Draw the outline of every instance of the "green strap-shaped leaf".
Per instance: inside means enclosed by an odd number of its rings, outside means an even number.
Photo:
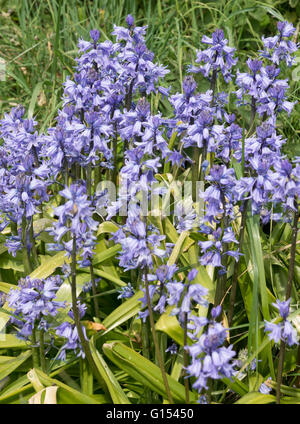
[[[0,282],[0,292],[9,293],[9,292],[12,287],[14,289],[18,286],[4,282]]]
[[[300,398],[286,397],[281,397],[280,402],[282,404],[300,404]]]
[[[263,394],[259,392],[251,392],[249,393],[248,393],[238,400],[235,404],[266,404],[275,403],[276,399],[274,395],[264,394]]]
[[[102,323],[107,329],[103,334],[107,333],[118,326],[122,324],[134,316],[139,312],[141,302],[138,300],[143,297],[143,291],[138,291],[135,295],[128,299],[124,302],[109,315],[106,317]]]
[[[18,338],[15,335],[11,334],[7,334],[3,333],[2,335],[0,332],[0,349],[17,348],[22,348],[20,349],[28,348],[28,343],[25,342],[25,341]]]
[[[159,318],[155,326],[155,327],[157,331],[161,331],[168,335],[170,337],[177,343],[181,346],[185,345],[184,344],[184,332],[178,321],[178,320],[175,316],[171,316],[170,313],[172,309],[173,308],[169,306],[166,310]]]
[[[103,344],[103,350],[106,356],[121,369],[128,373],[132,377],[155,392],[167,399],[167,396],[161,373],[160,368],[147,359],[124,344],[114,341]],[[173,400],[177,403],[185,403],[185,389],[183,385],[167,374],[167,377]],[[190,391],[190,398],[192,402],[196,400],[196,394]]]
[[[119,228],[115,223],[108,221],[101,223],[98,228],[98,235],[106,233],[112,233],[116,232]]]
[[[93,404],[99,404],[99,402],[92,397],[80,392],[56,379],[50,377],[38,369],[34,369],[41,383],[46,387],[55,385],[59,387],[60,391],[59,396],[63,402],[61,401],[59,403]]]
[[[99,371],[101,376],[106,384],[114,404],[131,404],[128,398],[122,389],[119,383],[110,369],[103,358],[99,351],[95,348],[94,337],[92,337],[90,341],[90,346],[93,358],[96,365]]]
[[[185,240],[188,236],[188,231],[183,231],[178,238],[173,249],[169,259],[168,261],[168,265],[170,266],[176,263],[177,260],[182,248],[183,244]]]
[[[54,272],[56,268],[61,267],[65,262],[69,262],[68,258],[65,256],[65,252],[63,251],[64,252],[60,252],[46,260],[45,262],[33,271],[30,275],[31,278],[44,279],[50,276]]]
[[[189,266],[197,269],[198,273],[193,283],[200,284],[208,289],[208,301],[212,303],[214,302],[214,297],[215,287],[212,280],[209,275],[205,267],[199,264],[199,259],[198,255],[197,248],[194,241],[184,232],[179,236],[175,228],[168,218],[163,221],[165,221],[165,233],[171,242],[175,243],[175,244],[173,257],[181,262],[185,266]]]
[[[222,380],[228,387],[228,388],[241,396],[244,396],[249,390],[246,384],[245,384],[237,378],[234,377],[232,380],[228,378],[223,378]]]
[[[252,255],[252,259],[253,265],[257,270],[261,300],[264,319],[269,320],[270,319],[267,290],[263,256],[263,252],[259,230],[259,216],[248,216],[247,223],[247,231],[249,235],[250,243],[250,247]]]
[[[15,357],[9,357],[1,356],[0,359],[0,380],[1,380],[10,374],[14,371],[26,360],[31,356],[31,352],[29,349],[28,351],[21,353],[19,356]]]
[[[30,119],[33,117],[35,108],[37,102],[38,96],[40,93],[42,89],[43,84],[42,82],[38,82],[34,88],[32,94],[31,99],[29,104],[28,113],[28,118]]]
[[[251,261],[253,265],[254,273],[252,308],[250,318],[249,335],[253,332],[254,340],[249,337],[248,344],[248,350],[250,351],[254,341],[255,351],[258,347],[261,338],[258,326],[258,305],[259,301],[258,296],[258,292],[260,294],[263,318],[269,322],[270,318],[267,289],[266,282],[262,248],[259,230],[259,216],[253,216],[249,212],[247,220],[247,232],[249,236],[251,256]],[[275,378],[275,374],[271,349],[271,345],[268,345],[265,352],[272,378]]]
[[[19,378],[4,388],[1,392],[0,399],[0,403],[12,403],[19,402],[20,398],[25,399],[28,395],[29,397],[33,394],[34,390],[32,382],[28,379],[28,375],[24,375]],[[62,371],[73,365],[72,363],[69,363],[59,367],[49,375],[53,377],[58,374]]]
[[[126,283],[120,279],[106,272],[96,268],[94,270],[94,274],[103,278],[111,282],[120,287],[122,287],[126,286]]]
[[[33,390],[32,385],[28,384],[28,380],[26,375],[23,375],[15,381],[14,382],[10,384],[1,391],[0,399],[0,403],[11,403],[8,401],[15,397],[22,393],[23,393],[29,390]]]
[[[23,272],[24,272],[24,266],[20,255],[16,255],[16,257],[15,258],[11,256],[8,252],[6,252],[1,255],[0,256],[0,269],[12,269],[16,271]]]
[[[280,388],[280,392],[286,395],[291,396],[300,400],[300,389],[298,388],[288,386],[284,385],[281,384]],[[267,383],[275,390],[277,385],[276,382],[271,380]]]
[[[82,392],[88,395],[93,395],[93,374],[90,366],[88,362],[85,358],[81,358],[79,359],[80,371],[80,380],[81,388]]]
[[[95,265],[105,261],[113,257],[121,250],[121,246],[118,244],[115,245],[110,248],[109,248],[100,252],[96,252],[96,253],[93,257],[93,265]]]

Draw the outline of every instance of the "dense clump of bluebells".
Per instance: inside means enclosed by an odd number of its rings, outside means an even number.
[[[16,289],[11,289],[6,298],[7,304],[14,312],[14,316],[10,317],[10,322],[18,328],[18,336],[26,339],[30,338],[34,329],[44,330],[49,331],[53,326],[53,321],[51,324],[51,318],[55,317],[58,314],[59,310],[66,308],[65,302],[55,300],[57,292],[63,282],[60,276],[56,276],[50,277],[45,280],[32,279],[28,276],[20,280]]]
[[[3,140],[0,156],[1,158],[1,208],[2,216],[1,231],[11,223],[13,230],[11,234],[6,240],[6,245],[10,253],[15,257],[17,251],[23,248],[30,250],[30,246],[33,242],[29,235],[34,215],[41,212],[41,204],[50,200],[47,189],[50,182],[49,177],[49,169],[47,161],[41,154],[41,146],[36,128],[37,123],[32,119],[24,119],[25,109],[21,105],[12,109],[10,113],[5,115],[4,119],[0,123],[0,135]]]
[[[273,37],[262,38],[263,48],[257,59],[249,58],[245,66],[239,61],[236,49],[229,46],[222,29],[202,38],[204,48],[197,51],[195,63],[188,67],[188,74],[183,80],[182,93],[171,94],[171,87],[162,86],[168,68],[157,63],[145,43],[146,27],[137,27],[130,14],[126,19],[127,27],[114,26],[115,42],[108,40],[100,42],[100,32],[92,29],[89,41],[79,39],[74,77],[65,80],[62,106],[55,119],[55,125],[39,135],[34,119],[24,119],[25,109],[21,106],[12,109],[0,123],[0,135],[3,140],[0,150],[0,192],[1,230],[11,226],[5,244],[12,256],[21,250],[28,263],[27,274],[31,272],[30,264],[35,260],[38,234],[34,232],[34,218],[43,212],[44,205],[53,201],[52,225],[47,232],[53,239],[46,249],[66,252],[66,263],[63,268],[63,276],[51,276],[44,280],[32,279],[28,274],[5,299],[13,312],[10,323],[14,325],[19,336],[31,341],[35,331],[43,330],[49,334],[49,344],[54,345],[59,339],[60,349],[56,359],[65,361],[68,353],[85,358],[86,354],[78,325],[85,315],[89,289],[96,290],[93,265],[99,222],[97,207],[104,204],[107,213],[106,220],[114,220],[117,228],[108,239],[121,246],[117,256],[119,267],[138,279],[118,290],[118,299],[129,299],[139,289],[143,292],[138,316],[145,325],[151,311],[158,317],[166,313],[175,318],[189,342],[182,347],[189,356],[188,364],[184,366],[185,377],[200,394],[209,387],[211,381],[234,377],[241,362],[229,341],[229,330],[222,321],[222,308],[218,303],[211,310],[208,289],[200,283],[199,266],[215,270],[217,285],[227,275],[231,265],[239,262],[243,250],[236,229],[236,222],[246,213],[259,216],[262,224],[279,220],[291,222],[293,213],[298,210],[300,166],[299,160],[292,162],[281,153],[285,140],[278,134],[277,123],[279,115],[289,116],[295,103],[288,100],[289,82],[283,77],[284,67],[293,65],[297,45],[289,39],[296,30],[287,22],[278,22],[278,34]],[[157,185],[166,165],[175,169],[175,175],[191,167],[192,182],[203,181],[203,190],[174,204],[174,233],[194,231],[198,251],[196,264],[190,264],[187,276],[169,259],[175,245],[148,212],[148,204],[154,190],[161,202],[168,189]],[[59,321],[59,311],[67,307],[66,303],[55,300],[57,292],[63,281],[71,282],[74,296],[76,264],[91,271],[91,282],[84,286],[85,300],[73,300],[70,311]],[[269,339],[277,343],[284,340],[289,347],[298,343],[296,331],[288,319],[290,300],[274,304],[281,317],[280,323],[264,322]],[[235,84],[235,106],[249,111],[250,121],[245,124],[236,113],[228,113],[229,92],[218,92],[218,80],[225,89],[228,83]],[[112,203],[105,197],[106,193],[97,191],[97,185],[105,176],[120,185],[118,196]],[[153,94],[169,101],[172,115],[165,117],[150,105]],[[197,91],[199,74],[209,82],[206,92]],[[172,341],[165,353],[176,356],[178,347]],[[115,217],[123,207],[127,207],[127,215],[120,220]],[[204,209],[198,214],[196,203],[200,198]],[[184,216],[175,216],[179,210],[184,210]],[[89,340],[83,326],[83,338]],[[223,290],[217,303],[226,295]],[[252,370],[258,365],[252,361]]]

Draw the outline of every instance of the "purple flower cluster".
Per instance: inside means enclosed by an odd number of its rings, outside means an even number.
[[[53,345],[54,340],[58,337],[65,341],[58,354],[57,359],[65,361],[66,357],[66,351],[71,350],[73,354],[84,357],[84,353],[78,336],[77,329],[74,323],[74,317],[72,307],[68,313],[68,319],[60,324],[58,318],[60,312],[68,306],[65,302],[55,300],[57,293],[63,282],[60,276],[51,276],[44,280],[36,279],[32,279],[28,277],[21,279],[15,289],[11,289],[5,299],[9,307],[14,312],[9,321],[18,329],[17,336],[27,340],[32,340],[34,331],[47,331],[47,340],[50,336],[50,344]],[[78,308],[81,319],[84,315],[86,310],[86,306],[78,301]],[[82,326],[84,334],[86,338],[85,328]]]
[[[223,345],[227,337],[227,331],[220,322],[215,321],[221,312],[221,306],[211,309],[212,320],[209,320],[205,317],[199,317],[194,312],[194,307],[197,305],[208,307],[208,303],[205,297],[209,291],[201,285],[194,282],[198,272],[196,269],[192,269],[188,274],[186,283],[179,282],[174,278],[175,274],[178,269],[175,265],[170,266],[164,265],[157,268],[156,273],[148,275],[149,281],[157,283],[149,285],[149,290],[152,303],[158,298],[157,304],[152,308],[161,314],[165,312],[167,304],[172,307],[171,315],[177,316],[182,327],[187,323],[188,335],[193,341],[193,344],[185,347],[191,357],[191,364],[187,366],[188,377],[196,377],[196,381],[192,386],[200,392],[203,388],[207,389],[207,379],[219,379],[223,377],[227,377],[231,378],[234,374],[234,369],[235,363],[231,361],[235,354],[231,346],[225,348]],[[166,350],[172,354],[176,352],[176,348],[172,345]],[[139,314],[144,321],[148,315],[148,310]],[[144,308],[147,304],[146,293],[144,298],[140,299]],[[204,327],[207,327],[207,331],[203,333]]]
[[[58,216],[58,220],[50,230],[50,234],[54,236],[56,243],[51,245],[52,249],[57,250],[65,250],[69,258],[72,254],[73,248],[73,240],[75,237],[76,247],[76,252],[80,252],[82,259],[79,263],[83,267],[90,265],[90,258],[92,257],[96,239],[95,232],[98,226],[96,221],[92,217],[94,212],[94,208],[86,193],[86,187],[84,183],[75,183],[61,191],[60,194],[66,201],[63,205],[57,207],[54,212]]]
[[[234,361],[231,360],[236,354],[231,345],[227,347],[223,346],[227,336],[227,331],[222,324],[216,321],[221,312],[221,308],[219,306],[211,310],[212,319],[194,317],[194,321],[190,327],[192,331],[190,335],[194,340],[193,345],[186,347],[192,359],[191,364],[187,367],[187,371],[190,377],[197,378],[192,387],[200,392],[204,389],[208,389],[207,383],[208,379],[218,380],[224,377],[231,378],[234,374]],[[207,330],[203,331],[205,326],[207,326]]]
[[[13,316],[10,318],[10,322],[14,324],[18,329],[18,336],[27,339],[31,337],[34,329],[43,330],[48,330],[52,325],[51,318],[56,316],[61,308],[66,308],[65,302],[55,301],[57,291],[63,282],[60,276],[51,276],[44,280],[32,279],[28,276],[20,280],[17,287],[9,292],[6,299],[9,307],[13,310],[14,315],[20,318],[18,319]]]
[[[182,283],[177,282],[174,276],[178,269],[177,265],[162,265],[156,268],[155,273],[151,274],[147,274],[147,278],[149,282],[149,290],[150,300],[152,304],[154,311],[158,311],[162,314],[164,312],[167,305],[174,305],[174,299],[180,300],[181,294],[184,287]],[[141,309],[147,307],[147,300],[146,291],[142,286],[141,288],[144,294],[144,297],[140,299],[142,303]],[[145,321],[149,313],[147,309],[144,311],[139,313],[139,317]],[[154,306],[154,299],[159,297],[158,303]]]
[[[292,346],[298,343],[297,337],[297,333],[295,329],[287,318],[288,318],[291,299],[282,302],[278,300],[272,305],[279,310],[279,314],[282,319],[280,323],[276,324],[271,322],[265,321],[265,326],[264,331],[268,333],[269,340],[273,340],[276,344],[280,342],[280,340],[284,341],[288,346]]]
[[[205,266],[207,265],[211,265],[218,268],[219,274],[223,274],[227,271],[225,266],[222,263],[222,257],[225,255],[233,257],[238,262],[240,254],[238,249],[234,250],[224,249],[224,246],[226,246],[230,243],[238,243],[236,239],[233,231],[231,227],[226,228],[223,232],[223,235],[220,227],[214,231],[212,227],[206,226],[201,226],[202,233],[209,235],[210,239],[206,241],[200,241],[199,244],[201,251],[203,255],[200,258],[200,263]]]
[[[228,46],[228,40],[224,38],[224,34],[223,30],[217,29],[212,35],[212,37],[204,36],[202,38],[202,43],[203,43],[209,46],[207,49],[197,51],[197,57],[195,61],[198,64],[204,63],[200,66],[189,66],[189,72],[197,73],[201,72],[203,76],[207,78],[212,77],[211,73],[215,72],[217,73],[221,72],[226,83],[228,83],[232,78],[231,69],[236,64],[238,59],[233,57],[236,49]]]
[[[118,299],[124,299],[132,297],[134,294],[134,290],[131,284],[132,283],[128,283],[125,287],[123,287],[119,290],[119,294]]]
[[[124,204],[128,205],[128,213],[126,222],[113,236],[114,241],[121,244],[122,250],[119,256],[121,266],[127,269],[153,267],[153,256],[161,258],[167,253],[160,245],[165,238],[154,225],[147,225],[145,203],[147,208],[151,189],[156,181],[155,175],[161,165],[160,158],[168,158],[171,152],[162,134],[164,130],[161,115],[152,116],[150,112],[150,104],[143,98],[138,101],[134,111],[124,114],[124,119],[121,123],[120,136],[130,144],[129,148],[125,153],[125,163],[120,172],[121,186],[127,186],[126,194],[122,196],[122,187],[117,201],[108,208],[108,217],[114,215]]]
[[[34,215],[41,212],[41,206],[43,202],[49,200],[49,196],[47,192],[47,188],[49,184],[49,169],[47,161],[41,156],[41,147],[35,127],[37,123],[32,119],[24,119],[25,109],[21,106],[17,106],[0,121],[0,136],[3,140],[0,150],[0,163],[1,167],[0,178],[0,209],[3,221],[0,225],[2,231],[9,223],[14,227],[14,231],[11,236],[7,237],[6,244],[8,251],[15,256],[17,251],[22,248],[30,248],[29,232],[22,236],[22,226],[30,227]]]
[[[297,50],[297,45],[292,41],[288,39],[293,35],[296,29],[294,28],[292,24],[286,21],[277,23],[278,34],[272,37],[261,37],[264,45],[264,50],[260,53],[263,57],[267,58],[276,65],[278,65],[282,62],[285,62],[290,68],[295,62],[295,56],[294,54]]]
[[[92,41],[80,40],[78,44],[80,55],[76,60],[77,64],[73,82],[69,77],[64,85],[63,107],[56,118],[57,126],[48,129],[48,134],[42,137],[44,155],[48,157],[56,172],[62,171],[66,172],[76,163],[84,167],[88,165],[110,168],[115,167],[111,141],[124,131],[134,119],[130,112],[135,109],[134,99],[139,95],[148,95],[159,90],[165,91],[158,86],[159,80],[169,72],[165,67],[153,62],[154,54],[147,49],[144,38],[147,27],[139,27],[134,25],[134,21],[129,19],[128,28],[115,26],[112,35],[116,36],[116,44],[109,40],[100,43],[98,30],[92,30],[90,34]]]
[[[56,327],[55,332],[56,336],[60,336],[58,337],[64,339],[65,343],[63,345],[60,349],[58,354],[57,359],[64,361],[66,360],[66,355],[68,350],[72,351],[73,355],[75,353],[77,357],[85,358],[85,354],[82,347],[78,334],[77,328],[74,322],[66,321]],[[86,309],[86,305],[82,304],[78,300],[77,305],[78,309],[80,318],[82,318],[85,314]],[[74,321],[74,315],[72,309],[68,312],[68,316]],[[87,339],[85,328],[86,327],[82,326],[83,335]]]

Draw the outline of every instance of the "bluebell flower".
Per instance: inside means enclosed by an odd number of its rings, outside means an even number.
[[[238,249],[234,251],[229,249],[225,249],[224,246],[230,243],[238,243],[231,227],[226,228],[223,233],[220,227],[214,231],[213,228],[206,226],[201,227],[202,232],[205,227],[206,234],[211,234],[211,238],[207,241],[203,241],[197,242],[201,248],[202,257],[200,255],[200,263],[203,265],[211,265],[218,268],[218,272],[222,274],[222,273],[227,272],[223,264],[222,266],[222,257],[225,255],[234,257],[237,262],[241,254],[239,253]]]
[[[259,392],[263,394],[269,394],[271,392],[272,388],[268,385],[268,381],[272,380],[272,378],[268,378],[266,381],[261,384],[259,388]]]
[[[134,25],[134,17],[133,19],[132,15],[128,14],[126,18],[126,22],[130,28],[131,27]]]
[[[264,49],[261,53],[262,56],[271,60],[275,64],[279,65],[281,61],[284,61],[288,66],[292,66],[295,62],[295,58],[294,54],[297,50],[297,45],[292,41],[286,39],[294,35],[295,29],[291,23],[285,21],[283,22],[278,22],[277,26],[279,34],[272,37],[261,37],[264,45]]]
[[[72,239],[68,241],[63,240],[64,236],[68,234],[75,238],[76,244],[76,250],[81,253],[82,260],[80,265],[84,267],[88,266],[92,257],[96,239],[95,232],[98,226],[97,222],[92,217],[94,211],[94,207],[92,203],[87,197],[85,184],[81,183],[75,183],[61,191],[59,194],[67,200],[63,205],[59,206],[54,210],[59,219],[48,231],[54,236],[56,243],[50,246],[55,250],[65,250],[67,255],[70,257],[72,253],[73,245]]]
[[[272,305],[278,309],[279,311],[280,316],[285,320],[286,320],[289,314],[289,310],[290,306],[291,298],[287,299],[289,300],[283,301],[279,301],[279,299],[276,300],[276,303],[272,303]]]
[[[174,343],[172,343],[165,351],[165,352],[169,352],[172,355],[176,355],[178,351],[178,348],[176,344]]]
[[[194,268],[190,271],[189,272],[187,277],[189,282],[193,281],[196,277],[198,273],[198,270],[195,268]]]
[[[124,287],[117,291],[120,293],[118,297],[118,299],[127,298],[129,298],[133,296],[134,294],[134,290],[130,283],[129,283]]]
[[[0,197],[0,210],[4,215],[4,219],[0,221],[2,230],[10,224],[17,227],[17,233],[7,237],[6,242],[9,252],[15,255],[17,251],[23,248],[28,248],[29,240],[28,230],[22,241],[22,220],[26,220],[27,228],[31,226],[34,215],[41,212],[41,206],[43,202],[49,200],[49,195],[47,189],[51,182],[49,177],[50,171],[47,160],[42,155],[42,148],[36,128],[37,122],[32,119],[24,119],[25,110],[23,106],[19,105],[11,110],[9,114],[5,114],[3,119],[0,122],[0,136],[3,140],[1,144],[0,153],[0,162],[1,166],[0,179],[1,192]],[[28,239],[27,245],[25,246],[26,235]],[[33,233],[33,240],[35,236]]]
[[[193,339],[194,343],[186,347],[192,359],[191,363],[187,368],[188,375],[197,378],[192,387],[200,392],[208,387],[207,384],[208,379],[216,380],[225,376],[231,378],[235,373],[234,369],[235,363],[232,359],[236,354],[233,350],[231,345],[227,347],[222,346],[227,338],[227,331],[221,323],[215,321],[216,317],[221,313],[221,308],[217,307],[212,309],[212,320],[202,317],[189,317],[192,324],[188,327],[193,330],[188,335]],[[198,318],[202,318],[200,320],[198,325]],[[200,330],[202,334],[199,336]],[[204,328],[207,326],[206,331]]]
[[[55,331],[57,336],[61,338],[66,340],[62,347],[61,346],[60,352],[57,358],[59,360],[66,361],[66,351],[70,350],[74,354],[79,357],[85,358],[85,354],[82,348],[77,329],[76,325],[69,322],[65,322],[56,327]],[[86,327],[82,326],[82,330],[85,338],[87,339],[85,328]]]
[[[13,311],[14,315],[20,318],[12,317],[9,320],[16,325],[18,329],[18,336],[22,338],[28,339],[31,337],[33,328],[38,325],[43,327],[47,326],[48,319],[57,315],[60,310],[66,308],[65,302],[55,301],[56,294],[62,283],[62,280],[60,276],[52,276],[44,280],[32,279],[28,276],[27,278],[21,279],[15,289],[11,289],[6,298],[8,305]]]
[[[287,318],[289,314],[289,308],[291,299],[282,302],[277,299],[273,305],[279,310],[279,314],[282,319],[282,321],[277,324],[271,322],[265,321],[265,326],[264,331],[268,333],[269,340],[273,340],[276,344],[280,342],[280,340],[284,341],[288,346],[292,346],[298,344],[297,333],[295,329]]]
[[[197,403],[202,404],[208,404],[208,401],[205,395],[201,395],[197,401]]]
[[[193,72],[196,73],[200,72],[206,77],[211,77],[211,72],[214,71],[221,72],[223,76],[226,83],[227,83],[231,80],[232,76],[230,72],[231,68],[236,64],[238,59],[233,57],[236,49],[228,46],[228,41],[224,37],[224,32],[218,28],[212,35],[212,37],[204,36],[202,38],[202,43],[209,45],[208,49],[197,51],[197,57],[195,61],[197,63],[205,63],[199,67],[196,66],[190,67],[189,72]]]

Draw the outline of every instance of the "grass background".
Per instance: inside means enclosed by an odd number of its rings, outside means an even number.
[[[293,23],[297,30],[296,39],[299,32],[300,0],[257,1],[253,0],[206,1],[186,0],[88,0],[0,0],[0,57],[6,61],[6,81],[0,81],[0,117],[13,106],[21,103],[26,106],[29,116],[36,116],[41,131],[52,124],[62,95],[62,84],[67,75],[72,75],[74,68],[74,59],[77,53],[77,42],[79,37],[88,38],[89,29],[98,28],[101,32],[101,40],[109,39],[113,24],[125,26],[125,18],[129,12],[135,17],[137,25],[148,25],[147,40],[148,48],[154,52],[158,62],[168,66],[171,72],[166,79],[166,86],[172,85],[172,92],[181,91],[182,80],[186,73],[186,67],[195,57],[195,49],[200,48],[202,35],[206,34],[210,35],[216,28],[222,28],[231,46],[235,46],[242,61],[239,65],[241,70],[249,54],[254,57],[262,46],[260,38],[262,34],[269,35],[276,32],[276,21],[286,19]],[[279,123],[279,130],[288,141],[285,151],[291,156],[300,155],[299,136],[299,106],[296,107],[290,118]],[[290,100],[298,101],[300,94],[299,81],[293,81],[291,68],[288,72],[291,80]],[[207,89],[206,83],[202,81],[199,88]],[[300,53],[298,65],[300,78]]]

